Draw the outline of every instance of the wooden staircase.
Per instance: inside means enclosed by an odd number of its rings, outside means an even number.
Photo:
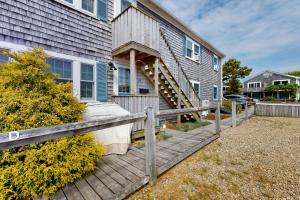
[[[178,106],[177,101],[178,103],[178,95],[181,94],[181,108],[190,108],[194,107],[189,98],[188,98],[183,90],[179,88],[179,85],[167,67],[161,59],[158,71],[159,81],[159,91],[161,95],[168,103],[172,108],[176,109]],[[154,65],[148,65],[144,66],[141,66],[140,70],[141,70],[146,77],[153,83],[154,83],[154,76],[155,70]],[[189,121],[194,119],[196,120],[200,120],[200,115],[196,113],[192,113],[194,114],[188,114],[183,116],[184,121]]]

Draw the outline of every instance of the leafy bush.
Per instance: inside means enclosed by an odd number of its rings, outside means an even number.
[[[228,100],[224,100],[223,103],[224,108],[225,108],[230,111],[232,111],[232,101]],[[237,113],[241,113],[242,111],[242,105],[238,104],[237,105]]]
[[[42,49],[34,49],[27,52],[21,52],[5,53],[13,60],[5,64],[0,64],[0,132],[2,132],[39,127],[75,122],[81,120],[81,115],[85,108],[85,105],[80,103],[73,97],[71,84],[59,84],[54,81],[56,75],[49,72],[48,67],[45,61],[46,55]],[[100,158],[104,154],[104,149],[103,145],[95,144],[94,139],[94,135],[90,134],[80,135],[37,144],[28,145],[23,147],[0,151],[0,199],[28,199],[40,195],[48,196],[54,194],[56,190],[80,177],[95,168],[95,160]]]
[[[265,96],[263,99],[263,101],[274,101],[276,99],[272,96]]]
[[[296,97],[297,92],[299,88],[299,86],[297,84],[293,83],[288,83],[290,84],[282,85],[284,84],[276,85],[271,85],[265,88],[265,91],[269,92],[282,91],[286,91],[291,93],[291,96],[294,100]]]
[[[183,131],[183,132],[187,132],[194,129],[199,128],[203,126],[209,125],[211,123],[207,121],[196,121],[194,122],[187,122],[176,125],[176,130]]]

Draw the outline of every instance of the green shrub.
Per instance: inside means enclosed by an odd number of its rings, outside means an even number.
[[[5,53],[13,60],[6,64],[0,64],[0,132],[3,132],[24,129],[61,124],[79,121],[86,106],[80,103],[73,97],[71,84],[57,84],[53,79],[57,76],[49,72],[48,67],[45,61],[46,55],[42,49],[34,49],[27,52],[23,52]],[[104,153],[104,146],[94,142],[94,135],[90,134],[85,134],[42,143],[29,145],[4,151],[0,151],[0,199],[27,199],[32,198],[38,195],[48,196],[54,194],[56,190],[80,177],[95,168],[95,160],[99,159]]]
[[[176,130],[183,131],[183,132],[187,132],[194,129],[199,128],[203,126],[209,125],[211,123],[207,121],[196,121],[194,122],[187,122],[176,125]]]
[[[272,96],[265,96],[263,99],[263,101],[274,101],[276,99]]]
[[[223,103],[224,108],[225,108],[230,111],[232,111],[232,101],[228,100],[224,100]],[[241,113],[242,111],[242,105],[238,104],[237,105],[237,113]]]

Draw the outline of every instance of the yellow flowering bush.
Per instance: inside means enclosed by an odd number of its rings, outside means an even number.
[[[47,56],[42,49],[32,49],[34,50],[23,52],[5,52],[11,59],[10,63],[0,64],[0,132],[4,132],[25,129],[68,123],[80,121],[85,105],[77,101],[72,94],[72,87],[70,83],[60,84],[56,83],[54,79],[57,75],[50,73],[46,61]],[[101,157],[105,151],[103,145],[94,143],[94,134],[85,134],[72,137],[63,138],[53,141],[29,145],[23,147],[0,151],[0,199],[26,199],[35,197],[41,195],[48,197],[53,194],[60,188],[87,173],[95,168],[95,161]]]

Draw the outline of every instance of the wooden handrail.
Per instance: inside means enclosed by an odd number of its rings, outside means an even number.
[[[157,118],[161,117],[165,117],[175,115],[179,115],[180,113],[180,115],[192,113],[206,111],[214,109],[218,109],[217,108],[216,106],[211,106],[207,107],[197,107],[193,108],[179,109],[163,110],[157,113],[156,116]]]
[[[113,127],[123,125],[143,120],[147,117],[145,113],[140,113],[119,117],[109,117],[98,120],[74,123],[67,124],[54,126],[23,130],[17,131],[18,135],[17,139],[9,139],[9,133],[0,133],[0,150],[3,150],[16,147],[19,147],[35,143],[49,141],[60,138],[70,136],[86,133]]]

